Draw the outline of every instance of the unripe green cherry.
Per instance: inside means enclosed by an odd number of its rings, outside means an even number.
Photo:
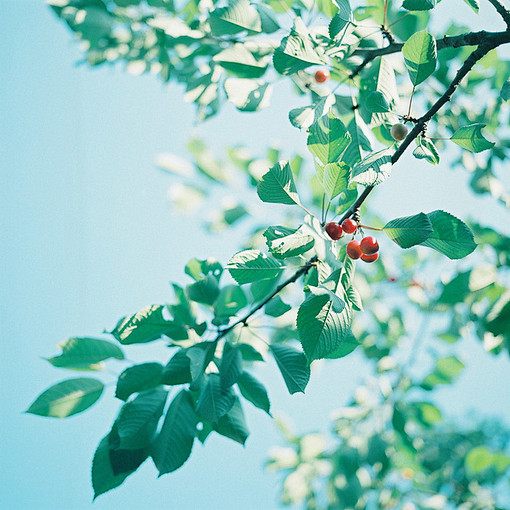
[[[392,126],[391,131],[391,135],[395,141],[401,141],[406,138],[409,131],[407,127],[403,124],[401,123],[397,123]]]

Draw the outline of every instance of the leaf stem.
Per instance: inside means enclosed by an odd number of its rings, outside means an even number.
[[[358,227],[364,229],[372,230],[377,231],[383,231],[383,229],[381,228],[373,227],[360,224],[359,223]]]

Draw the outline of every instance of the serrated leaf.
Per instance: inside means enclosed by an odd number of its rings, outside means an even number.
[[[383,228],[386,235],[402,248],[408,248],[424,242],[433,232],[433,227],[427,215],[423,213],[419,213],[419,214],[407,217],[397,218],[388,222]]]
[[[333,302],[329,296],[325,295],[315,295],[311,294],[300,306],[297,317],[297,325],[301,342],[305,353],[309,362],[314,360],[323,358],[336,351],[341,343],[347,338],[350,333],[350,321],[348,321],[348,315],[333,311]]]
[[[351,141],[351,137],[342,121],[331,112],[321,117],[318,121],[311,125],[307,142],[308,148],[313,155],[324,165],[338,162],[341,156]]]
[[[188,391],[182,390],[173,400],[166,414],[161,430],[155,440],[151,451],[151,455],[158,470],[160,476],[166,473],[172,472],[181,467],[188,458],[191,452],[196,432],[196,427],[198,420],[194,408],[193,401],[191,395]]]
[[[272,203],[278,203],[288,205],[296,205],[300,204],[299,198],[290,166],[288,161],[280,161],[273,166],[267,173],[263,175],[261,180],[257,186],[257,193],[259,197],[263,202]]]
[[[390,106],[384,95],[381,91],[376,90],[368,94],[364,103],[364,107],[371,113],[386,113],[392,110],[391,109]]]
[[[242,356],[240,351],[235,346],[233,347],[229,344],[225,344],[224,350],[220,366],[219,365],[220,380],[222,388],[227,388],[235,384],[242,371]]]
[[[402,7],[410,11],[424,11],[432,9],[436,6],[436,0],[404,0]]]
[[[269,105],[272,92],[272,85],[263,81],[245,78],[228,78],[224,84],[227,99],[235,105],[238,110],[248,112],[253,112],[263,109]]]
[[[269,279],[277,277],[283,270],[279,261],[262,253],[258,250],[244,250],[234,255],[228,263],[227,268],[234,279],[237,283],[242,284],[254,282],[265,279]]]
[[[147,343],[158,339],[165,335],[175,339],[183,339],[187,338],[187,331],[183,326],[167,320],[163,318],[163,313],[164,307],[160,305],[149,305],[133,315],[122,318],[111,333],[121,344],[128,345],[138,343]]]
[[[92,463],[91,477],[94,494],[94,499],[103,494],[121,485],[129,475],[136,471],[136,468],[126,472],[116,473],[114,471],[111,464],[110,455],[111,448],[108,433],[100,442],[95,452]],[[143,458],[140,463],[144,460]]]
[[[367,151],[371,152],[372,148],[369,137],[370,136],[370,132],[364,121],[356,111],[355,111],[352,119],[347,126],[348,131],[351,136],[351,143],[349,144],[342,157],[343,161],[352,167],[357,163],[362,160],[363,155],[363,151]]]
[[[153,362],[149,362],[132,366],[123,371],[120,375],[117,382],[115,396],[120,399],[126,401],[131,394],[152,388],[160,384],[162,374],[163,370],[163,366],[159,363]]]
[[[309,106],[294,108],[289,113],[289,119],[292,125],[297,128],[306,130],[321,117],[329,111],[331,107],[335,102],[335,97],[332,93],[322,97],[321,96],[320,100]]]
[[[164,389],[160,387],[154,389],[142,392],[135,398],[123,406],[115,423],[115,431],[118,438],[118,446],[116,443],[116,448],[133,450],[147,448],[151,443],[155,435],[158,423],[163,411],[166,401],[168,392]]]
[[[222,416],[214,426],[214,430],[218,433],[243,445],[244,445],[249,434],[242,406],[240,399],[236,396],[233,404],[228,413]]]
[[[437,57],[437,50],[435,40],[425,29],[412,35],[404,44],[402,51],[411,81],[415,86],[421,83],[433,73],[436,67]]]
[[[270,415],[270,401],[265,388],[263,384],[254,377],[249,372],[244,372],[238,377],[237,384],[242,396],[258,408],[263,410]]]
[[[98,364],[102,361],[111,358],[120,359],[124,359],[123,351],[116,345],[101,339],[85,337],[75,337],[58,344],[62,351],[60,355],[47,359],[53,366],[77,370],[95,370],[102,367]]]
[[[221,385],[219,374],[210,373],[207,378],[207,381],[201,392],[200,396],[197,402],[197,412],[199,416],[211,422],[215,423],[230,410],[234,403],[235,399],[235,395],[231,387],[225,388]]]
[[[413,152],[413,156],[419,159],[424,159],[434,165],[439,163],[440,158],[439,153],[432,140],[425,138],[421,137],[417,137],[416,142],[417,146]]]
[[[329,163],[325,165],[323,173],[323,185],[326,193],[331,200],[337,197],[341,192],[346,190],[348,187],[350,179],[350,167],[346,164],[342,162],[336,163]]]
[[[280,45],[275,51],[273,57],[273,63],[274,67],[278,73],[286,75],[292,74],[304,69],[312,65],[321,65],[326,63],[324,59],[318,54],[311,39],[307,29],[301,19],[298,16],[294,21],[294,25],[289,35],[283,38]]]
[[[244,44],[236,43],[216,54],[212,60],[225,69],[235,74],[241,78],[259,78],[265,73],[268,63],[267,57],[262,59],[256,59],[255,57]]]
[[[165,366],[161,375],[161,383],[168,385],[177,385],[192,382],[192,378],[190,368],[190,360],[186,353],[186,349],[179,349],[169,361],[166,366]]]
[[[329,359],[338,359],[346,356],[351,353],[360,345],[352,333],[351,331],[333,352],[331,352],[324,358]]]
[[[449,213],[440,210],[436,210],[427,215],[433,227],[433,232],[421,245],[432,248],[442,253],[451,259],[459,259],[468,255],[474,251],[476,247],[472,232],[466,224],[459,219]]]
[[[265,314],[272,317],[278,317],[289,311],[292,307],[283,301],[279,296],[275,296],[265,305],[264,310]]]
[[[102,394],[104,387],[102,382],[93,378],[72,378],[60,382],[52,386],[39,395],[26,411],[28,413],[43,416],[61,418],[65,418],[84,411],[93,405],[99,399]]]
[[[357,182],[365,186],[374,186],[379,184],[388,178],[392,170],[391,156],[392,148],[386,148],[368,155],[360,162],[355,165],[352,170],[352,181]]]
[[[215,316],[221,319],[231,317],[235,315],[248,304],[246,296],[242,288],[237,285],[228,285],[221,288],[220,293],[216,301],[214,310]]]
[[[261,18],[257,10],[250,4],[248,0],[233,0],[228,7],[224,7],[218,8],[211,12],[209,20],[210,27],[214,35],[220,35],[235,34],[247,30],[251,32],[262,32]]]
[[[352,15],[352,11],[348,0],[338,0],[335,2],[339,10],[333,16],[328,28],[329,35],[333,40],[342,31],[350,20]]]
[[[204,341],[187,348],[185,352],[190,362],[190,370],[192,381],[198,380],[204,372],[209,364],[213,359],[217,345],[217,341]]]
[[[459,128],[455,132],[450,139],[455,143],[461,147],[472,152],[477,153],[491,148],[496,144],[487,140],[483,135],[481,131],[486,125],[477,123]]]
[[[313,236],[303,233],[298,228],[298,230],[287,235],[283,235],[278,237],[274,237],[276,227],[270,227],[273,231],[268,232],[269,229],[264,232],[264,236],[266,237],[266,243],[270,251],[276,258],[281,259],[302,255],[314,247],[314,240]]]
[[[310,369],[306,357],[303,352],[287,345],[279,344],[270,344],[270,349],[281,373],[283,377],[289,393],[293,394],[297,392],[304,393],[310,377]]]

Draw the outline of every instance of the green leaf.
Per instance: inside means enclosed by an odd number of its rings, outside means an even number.
[[[158,339],[165,335],[175,339],[183,339],[187,338],[187,333],[184,327],[172,321],[164,320],[163,315],[164,306],[158,305],[149,305],[133,315],[122,318],[111,333],[121,344],[127,345],[139,343],[147,343]]]
[[[447,357],[441,358],[436,361],[436,365],[432,373],[426,376],[421,385],[422,389],[430,390],[439,384],[450,384],[460,373],[464,369],[464,364],[455,356],[449,356]]]
[[[468,226],[459,219],[449,213],[440,210],[436,210],[427,215],[432,225],[434,231],[421,245],[434,249],[445,255],[451,259],[459,259],[468,255],[474,251],[476,247],[472,233]]]
[[[226,342],[223,354],[220,366],[219,365],[220,380],[222,388],[227,388],[235,384],[243,369],[242,366],[242,357],[241,352],[235,347],[233,347]]]
[[[217,298],[220,292],[218,281],[215,277],[209,274],[205,277],[187,286],[186,291],[189,299],[196,302],[207,305],[213,305]]]
[[[283,270],[279,261],[262,253],[258,250],[244,250],[234,255],[228,263],[227,268],[234,279],[237,283],[241,284],[249,283],[265,279],[271,279],[277,277]]]
[[[278,203],[288,205],[299,205],[300,203],[290,165],[287,161],[281,161],[274,165],[267,173],[263,175],[261,180],[257,186],[257,193],[259,197],[263,202],[272,203]]]
[[[172,472],[181,467],[188,458],[191,452],[196,432],[196,427],[198,420],[194,408],[193,401],[191,395],[188,391],[182,390],[173,400],[167,412],[160,432],[153,443],[151,454],[160,476],[166,473]]]
[[[214,430],[218,433],[243,445],[244,445],[249,434],[242,406],[240,399],[236,396],[233,404],[228,413],[222,416],[214,426]]]
[[[380,91],[376,90],[368,94],[364,103],[364,107],[371,113],[385,113],[391,111],[391,108],[384,94]]]
[[[115,446],[120,449],[129,449],[133,450],[147,448],[151,443],[155,435],[158,423],[164,409],[168,392],[160,387],[140,393],[136,398],[123,405],[114,426],[118,442]]]
[[[500,93],[500,97],[504,100],[506,101],[510,101],[510,78],[508,79],[507,79],[502,88]]]
[[[82,337],[71,338],[57,345],[63,350],[61,355],[47,359],[53,366],[78,370],[96,370],[101,368],[100,362],[109,358],[124,359],[123,351],[116,345],[102,339]]]
[[[241,111],[250,112],[261,110],[269,105],[272,92],[272,85],[263,81],[245,78],[228,78],[224,84],[225,91],[228,99],[231,102]]]
[[[118,378],[115,395],[118,398],[125,401],[131,394],[152,388],[160,384],[162,374],[163,370],[163,366],[159,363],[153,362],[149,362],[132,366],[123,371]]]
[[[289,35],[283,38],[279,47],[275,51],[273,57],[273,63],[274,67],[278,73],[286,75],[295,73],[312,65],[321,65],[326,63],[324,59],[318,54],[311,39],[308,31],[301,19],[298,17],[294,19],[294,25]]]
[[[190,371],[193,382],[200,378],[209,364],[213,359],[217,345],[217,341],[203,341],[186,349],[186,355],[190,361]]]
[[[436,6],[436,0],[404,0],[402,7],[410,11],[424,11],[432,9]]]
[[[413,156],[419,159],[424,159],[432,164],[438,164],[440,159],[438,151],[434,144],[430,139],[424,138],[419,136],[416,140],[417,146],[413,152]]]
[[[265,73],[268,63],[267,57],[262,59],[257,60],[244,44],[237,43],[216,54],[212,60],[225,69],[232,72],[241,78],[259,78]]]
[[[330,38],[335,39],[338,34],[343,30],[352,17],[352,13],[350,5],[348,0],[338,0],[335,2],[338,8],[338,12],[333,16],[328,28]]]
[[[372,135],[365,123],[356,110],[352,119],[347,126],[348,131],[352,138],[351,142],[345,151],[342,158],[343,161],[352,167],[357,163],[362,160],[363,155],[363,151],[367,151],[371,152],[372,148],[369,137]]]
[[[110,433],[102,439],[97,448],[93,457],[91,474],[92,484],[94,492],[94,499],[103,494],[121,485],[129,475],[136,471],[137,467],[128,471],[118,473],[114,473],[110,458],[111,447],[110,446]],[[145,459],[146,455],[140,462],[140,465]]]
[[[329,294],[324,294],[314,295],[312,292],[301,305],[298,311],[297,320],[297,326],[302,346],[309,362],[314,360],[323,358],[336,351],[342,342],[346,340],[350,335],[350,326],[349,315],[334,310],[334,302]],[[334,278],[339,282],[340,271]]]
[[[337,197],[341,192],[346,190],[348,187],[350,179],[350,167],[341,161],[337,163],[330,163],[325,165],[323,173],[323,185],[326,193],[331,200]]]
[[[255,7],[260,15],[261,21],[261,28],[264,33],[273,33],[280,29],[280,25],[277,18],[274,13],[272,9],[268,6],[263,4],[256,4]]]
[[[215,423],[230,410],[234,403],[235,399],[235,395],[231,387],[222,387],[220,380],[220,375],[212,373],[207,376],[207,382],[203,388],[197,403],[197,412],[202,418]]]
[[[483,135],[481,131],[485,126],[485,124],[476,123],[457,129],[450,139],[455,143],[461,147],[472,152],[477,153],[491,148],[496,144],[487,140]]]
[[[252,345],[244,343],[238,343],[237,347],[240,351],[244,360],[249,361],[264,361],[263,357]]]
[[[355,165],[352,170],[352,181],[357,182],[365,186],[374,186],[380,184],[389,177],[392,168],[391,157],[392,148],[386,148],[368,155],[360,162]]]
[[[383,230],[388,236],[391,239],[402,248],[408,248],[424,242],[433,232],[433,227],[427,215],[423,213],[419,213],[419,214],[407,217],[398,218],[390,221],[383,227]]]
[[[274,357],[280,371],[283,377],[289,393],[293,394],[297,392],[304,392],[310,377],[310,369],[306,357],[304,353],[290,346],[281,344],[270,344],[270,349]]]
[[[496,302],[491,308],[485,319],[485,328],[495,336],[504,335],[510,336],[510,292],[505,292]]]
[[[336,349],[328,354],[325,358],[328,359],[338,359],[346,356],[355,350],[360,344],[356,339],[352,333],[353,332],[349,332],[344,340],[339,345]]]
[[[283,301],[279,296],[275,296],[265,305],[264,310],[265,314],[272,317],[278,317],[289,311],[292,307]]]
[[[214,309],[215,316],[221,319],[231,317],[235,315],[247,305],[247,298],[242,288],[237,285],[228,285],[221,288],[220,293],[216,301]]]
[[[468,271],[462,272],[458,274],[446,284],[444,286],[438,299],[438,303],[452,305],[462,301],[474,292],[478,291],[492,284],[496,281],[497,273],[495,266],[489,264],[473,268]]]
[[[266,243],[270,251],[276,258],[281,259],[302,255],[314,247],[314,239],[312,235],[304,234],[299,229],[294,231],[280,227],[269,227],[263,234],[266,239]]]
[[[318,121],[311,125],[307,142],[308,147],[311,153],[324,165],[331,163],[337,163],[345,150],[351,141],[351,137],[342,121],[331,112],[321,117]]]
[[[257,10],[250,4],[248,0],[233,0],[228,7],[224,7],[218,8],[211,12],[209,20],[211,30],[214,35],[222,35],[235,34],[247,30],[251,32],[262,32],[261,18]]]
[[[329,111],[331,107],[335,102],[335,97],[332,93],[322,97],[316,102],[309,106],[294,108],[289,113],[289,119],[292,125],[297,128],[307,130],[312,124],[316,122]]]
[[[248,372],[242,372],[237,380],[237,384],[243,397],[249,401],[258,408],[263,410],[270,415],[270,403],[265,386]]]
[[[52,386],[39,395],[25,412],[42,416],[64,418],[84,411],[90,407],[99,399],[102,394],[104,387],[102,382],[93,378],[74,378],[65,380]]]
[[[464,0],[466,4],[470,6],[473,10],[474,12],[478,14],[479,10],[479,0]]]
[[[402,50],[407,68],[412,82],[414,86],[418,85],[431,75],[436,68],[437,52],[435,40],[425,29],[412,35],[405,43]]]
[[[192,378],[190,370],[190,359],[187,355],[185,349],[179,349],[163,369],[160,382],[167,385],[177,385],[192,382]]]

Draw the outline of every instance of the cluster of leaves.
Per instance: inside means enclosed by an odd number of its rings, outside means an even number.
[[[273,83],[284,76],[293,82],[295,92],[308,96],[308,105],[291,109],[289,122],[308,133],[307,145],[313,159],[314,172],[302,171],[303,158],[297,155],[289,163],[273,148],[262,159],[250,156],[240,147],[228,150],[228,172],[199,139],[189,143],[193,166],[169,154],[159,158],[159,167],[180,174],[188,197],[205,198],[212,182],[230,187],[233,175],[242,174],[264,204],[296,206],[279,225],[257,224],[243,249],[224,266],[212,259],[192,259],[184,269],[192,281],[184,287],[174,283],[174,303],[152,305],[121,319],[110,333],[117,343],[101,338],[72,338],[61,345],[62,353],[48,360],[53,366],[75,370],[100,371],[105,360],[124,360],[124,346],[163,340],[173,352],[169,360],[133,364],[118,376],[115,396],[124,402],[110,431],[101,441],[93,458],[92,481],[96,496],[118,486],[150,457],[161,475],[176,470],[188,459],[196,439],[203,443],[212,432],[244,444],[248,435],[242,399],[270,414],[268,391],[252,374],[251,365],[273,358],[290,393],[304,392],[314,360],[341,358],[360,346],[366,356],[384,366],[405,335],[404,308],[394,307],[381,316],[379,306],[355,323],[353,313],[363,311],[363,300],[373,294],[376,303],[387,301],[388,263],[379,260],[367,274],[355,274],[355,262],[346,257],[344,240],[333,242],[323,231],[330,212],[334,219],[356,215],[369,192],[390,176],[391,169],[410,142],[415,141],[414,157],[438,164],[439,152],[427,132],[432,122],[468,154],[491,150],[488,158],[507,158],[508,147],[487,141],[481,131],[488,119],[467,114],[438,113],[427,121],[402,114],[400,97],[408,96],[429,111],[445,96],[432,86],[449,87],[453,79],[449,70],[465,60],[464,46],[494,41],[494,47],[510,41],[510,32],[435,39],[427,30],[429,12],[437,3],[429,0],[405,0],[402,13],[382,0],[370,0],[353,11],[346,0],[248,2],[239,0],[226,4],[193,0],[176,4],[168,0],[50,0],[53,9],[84,42],[89,65],[123,61],[134,72],[156,72],[166,81],[174,79],[186,85],[185,99],[196,103],[201,121],[217,113],[226,98],[242,111],[255,111],[268,104]],[[442,338],[451,341],[463,335],[466,324],[473,323],[489,348],[496,351],[509,346],[510,300],[505,277],[509,259],[509,240],[491,229],[474,225],[475,232],[493,259],[490,271],[473,268],[455,275],[447,284],[431,282],[437,292],[429,297],[423,285],[400,284],[421,313],[450,312],[452,325]],[[464,222],[443,210],[380,222],[381,230],[402,249],[418,247],[401,255],[404,270],[422,268],[422,247],[430,248],[452,260],[470,255],[476,247],[472,231]],[[380,405],[383,412],[391,403],[394,417],[384,422],[389,427],[374,444],[378,472],[373,490],[393,479],[381,471],[391,460],[399,468],[403,451],[425,470],[423,444],[415,444],[420,432],[433,426],[439,413],[431,402],[396,401],[393,393],[417,386],[401,374]],[[43,392],[28,409],[29,413],[60,418],[74,415],[92,406],[103,393],[104,383],[94,376],[66,379]],[[452,356],[437,360],[434,370],[418,383],[424,390],[452,380],[463,364]],[[209,228],[226,228],[249,216],[250,206],[236,201],[225,207]],[[490,95],[499,84],[496,117],[507,115],[508,86],[502,83],[509,63],[498,61]],[[359,486],[356,502],[371,497],[367,477],[358,480],[359,459],[349,469],[336,460],[334,469]],[[453,441],[456,445],[475,440],[468,434],[433,430],[423,434],[422,441]],[[397,118],[421,128],[398,146],[390,135],[391,127]],[[329,66],[335,89],[312,82],[313,67]],[[333,504],[347,501],[335,474]],[[369,411],[354,416],[352,426],[364,430]],[[258,321],[275,327],[272,334],[261,336],[257,329]],[[459,461],[451,467],[464,482],[464,463]],[[468,94],[478,94],[477,68]],[[304,294],[290,290],[301,278]],[[392,440],[396,460],[385,450]],[[420,429],[408,432],[407,421]],[[486,83],[484,74],[478,74],[478,82]],[[354,448],[347,440],[340,448]],[[293,26],[284,28],[288,17]],[[307,492],[301,499],[315,497]]]
[[[339,508],[401,508],[406,510],[427,509],[507,509],[510,493],[508,488],[510,459],[507,449],[509,434],[499,422],[485,422],[480,429],[461,428],[443,420],[440,409],[430,401],[420,399],[419,386],[405,378],[392,385],[393,370],[380,369],[383,374],[366,385],[360,387],[350,405],[335,412],[332,428],[332,439],[316,433],[297,436],[281,423],[286,442],[286,447],[274,447],[270,452],[267,468],[283,474],[281,500],[284,505],[298,505],[311,510]]]

